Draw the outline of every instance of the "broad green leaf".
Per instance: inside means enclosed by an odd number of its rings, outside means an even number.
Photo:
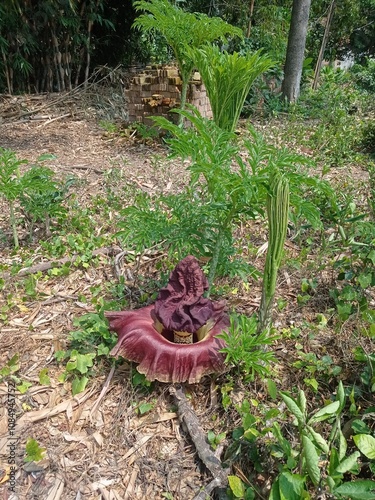
[[[340,474],[344,474],[349,471],[355,466],[357,465],[357,461],[360,455],[361,454],[357,451],[350,455],[339,464],[336,469],[335,472]]]
[[[87,373],[89,367],[93,367],[93,359],[96,357],[95,353],[80,354],[77,350],[72,350],[71,357],[66,366],[66,370],[70,371],[77,370],[82,374]]]
[[[305,481],[304,477],[298,474],[293,474],[289,472],[283,472],[279,477],[279,486],[280,500],[300,500],[303,498],[302,493],[304,490]]]
[[[343,460],[346,454],[347,448],[347,443],[346,439],[341,430],[339,430],[339,450],[338,454],[340,462]]]
[[[362,273],[357,278],[361,288],[365,289],[371,285],[372,279],[372,274],[370,273],[366,274]]]
[[[50,378],[48,375],[48,368],[43,368],[39,373],[39,383],[42,385],[50,385]]]
[[[327,476],[326,478],[326,482],[328,486],[330,492],[332,492],[334,489],[336,485],[336,481],[330,476]]]
[[[336,468],[339,464],[339,457],[336,448],[332,447],[331,449],[329,465],[328,472],[329,470],[329,475],[332,476],[334,475]]]
[[[337,390],[337,400],[338,400],[340,404],[339,409],[339,413],[341,412],[345,405],[345,393],[342,381],[340,381]]]
[[[21,384],[16,386],[18,391],[22,394],[25,394],[27,392],[28,388],[32,386],[32,383],[26,381],[22,381],[22,383]]]
[[[296,401],[285,393],[281,392],[281,396],[286,405],[291,413],[295,416],[299,424],[302,425],[304,424],[305,417],[298,405]]]
[[[278,422],[274,422],[272,429],[272,432],[274,436],[275,436],[279,443],[281,445],[284,452],[287,456],[290,456],[291,452],[291,445],[288,440],[283,437],[280,426]]]
[[[345,496],[353,500],[375,500],[375,481],[367,480],[360,480],[356,481],[348,482],[342,484],[336,488],[332,493],[340,495]]]
[[[372,432],[370,428],[364,421],[359,419],[354,419],[356,420],[353,420],[351,427],[355,433],[360,434],[371,434]]]
[[[375,250],[371,250],[369,254],[368,253],[367,258],[371,260],[374,265],[375,265]]]
[[[275,382],[271,379],[267,379],[267,384],[268,392],[270,396],[272,399],[276,399],[277,395],[277,388]]]
[[[316,448],[312,441],[308,437],[304,435],[302,437],[303,451],[306,463],[306,467],[310,478],[314,485],[316,486],[319,484],[321,476],[320,472],[319,463],[319,457],[317,453]]]
[[[279,478],[277,478],[277,480],[273,482],[268,500],[281,500],[280,491],[280,487]]]
[[[241,479],[236,476],[234,476],[230,475],[229,477],[228,475],[228,480],[231,491],[235,497],[236,498],[243,498],[245,493],[245,489],[244,485],[241,480]]]
[[[316,432],[311,426],[307,426],[307,430],[310,435],[312,439],[315,443],[322,451],[328,455],[329,453],[329,446],[327,442],[320,433]]]
[[[37,158],[38,163],[39,162],[40,162],[48,160],[52,160],[56,159],[56,156],[52,154],[48,153],[45,153],[41,155]]]
[[[254,489],[250,487],[249,486],[246,490],[244,498],[244,500],[255,500],[256,496],[255,497],[256,493]]]
[[[318,411],[312,416],[308,422],[310,424],[326,420],[331,417],[335,414],[337,414],[338,410],[340,406],[340,402],[339,401],[335,401],[335,402],[329,404]]]
[[[366,434],[358,434],[353,437],[353,439],[356,445],[363,455],[364,455],[371,460],[375,460],[375,439],[373,436]]]
[[[306,398],[305,394],[303,390],[300,390],[298,394],[297,403],[303,414],[307,413],[306,412]]]
[[[36,440],[32,438],[28,438],[26,444],[26,449],[25,447],[26,455],[24,459],[25,462],[37,462],[43,459],[43,456],[46,450],[45,448],[41,448]]]
[[[318,383],[316,379],[314,378],[304,378],[304,380],[305,384],[313,388],[313,389],[316,393],[318,389]]]
[[[139,414],[142,415],[143,415],[151,410],[154,406],[154,404],[152,403],[141,403],[138,407],[137,409]],[[215,434],[214,437],[215,439]],[[213,440],[214,442],[214,439]]]
[[[72,391],[73,396],[85,390],[87,384],[89,379],[88,378],[84,376],[82,377],[78,377],[76,376],[72,381],[71,385]]]

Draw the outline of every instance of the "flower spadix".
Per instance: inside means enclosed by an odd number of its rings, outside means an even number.
[[[106,316],[109,320],[111,330],[117,333],[118,341],[110,354],[116,357],[121,356],[129,360],[139,363],[137,369],[149,380],[158,380],[162,382],[183,383],[181,382],[197,383],[206,374],[223,371],[224,365],[224,356],[219,352],[226,344],[217,335],[228,329],[229,319],[224,310],[225,302],[216,302],[202,296],[208,288],[208,282],[195,257],[187,255],[171,273],[167,286],[160,290],[155,304],[131,311],[107,312]]]

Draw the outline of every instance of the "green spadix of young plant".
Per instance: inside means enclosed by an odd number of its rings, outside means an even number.
[[[235,131],[245,100],[254,81],[258,77],[264,72],[271,68],[274,64],[270,58],[259,51],[252,54],[242,55],[236,52],[230,54],[225,51],[222,52],[217,46],[208,45],[199,49],[191,50],[191,56],[201,76],[207,92],[213,113],[213,119],[218,126],[224,130],[231,132]]]
[[[276,288],[277,276],[283,253],[283,249],[286,237],[289,211],[289,184],[286,178],[277,171],[270,173],[271,178],[267,200],[267,208],[269,232],[268,245],[263,281],[262,295],[259,312],[259,331],[268,331],[272,321],[272,312]]]
[[[15,207],[14,205],[16,200],[24,188],[21,178],[20,171],[20,165],[27,163],[27,160],[18,160],[15,152],[0,147],[0,195],[6,199],[9,205],[10,221],[12,229],[14,246],[17,250],[19,243],[15,211]]]
[[[144,12],[135,20],[133,27],[137,28],[145,32],[156,32],[161,34],[171,48],[175,56],[182,80],[181,102],[180,106],[183,110],[186,102],[187,90],[194,66],[194,61],[191,56],[189,50],[191,48],[198,48],[208,43],[218,40],[225,42],[228,36],[237,36],[242,38],[243,34],[241,30],[229,24],[217,17],[210,17],[201,13],[191,13],[187,12],[166,0],[151,0],[149,1],[141,0],[133,3],[137,12]],[[182,114],[180,118],[182,121]]]

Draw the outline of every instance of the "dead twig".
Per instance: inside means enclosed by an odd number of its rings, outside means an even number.
[[[221,490],[227,487],[229,470],[224,469],[220,460],[215,455],[208,444],[203,430],[196,414],[189,404],[189,403],[182,388],[170,387],[169,391],[174,396],[178,409],[178,414],[181,422],[185,424],[197,451],[199,457],[208,470],[210,471],[214,479],[196,496],[194,500],[204,500],[208,494],[215,489]],[[224,492],[220,491],[222,499],[227,498]]]
[[[79,256],[77,253],[69,257],[66,257],[52,261],[43,262],[30,267],[21,269],[16,276],[21,277],[25,276],[39,272],[44,272],[55,267],[61,267],[65,264],[69,263],[72,264],[76,261]],[[114,246],[115,247],[104,247],[94,250],[92,253],[93,256],[103,255],[112,256],[116,254],[122,250],[118,247]],[[0,276],[4,278],[10,277],[10,273],[5,273]]]
[[[71,116],[73,114],[70,112],[53,118],[51,119],[49,119],[37,127],[38,128],[44,127],[44,126],[56,121],[64,118],[67,117]]]
[[[94,415],[99,406],[101,401],[107,392],[115,371],[115,365],[113,365],[104,384],[100,394],[92,409],[90,413],[90,417]]]

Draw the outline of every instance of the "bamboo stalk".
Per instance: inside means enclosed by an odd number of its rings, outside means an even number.
[[[313,90],[316,90],[319,78],[325,50],[328,39],[333,16],[335,4],[335,0],[332,0],[330,5],[326,23],[325,30],[323,37],[322,44],[319,53],[318,58],[315,69],[313,82],[312,87]]]

